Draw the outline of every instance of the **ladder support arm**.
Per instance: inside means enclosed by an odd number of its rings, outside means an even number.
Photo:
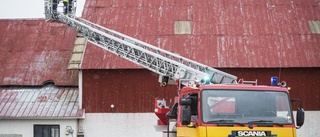
[[[173,80],[180,79],[184,79],[199,80],[206,76],[210,78],[211,83],[219,84],[226,83],[236,83],[237,77],[189,59],[154,46],[136,39],[120,33],[110,29],[105,28],[101,26],[80,18],[72,18],[63,14],[59,12],[52,12],[52,8],[49,0],[45,0],[45,13],[47,21],[57,21],[65,24],[72,28],[82,35],[88,39],[88,41],[96,45],[117,55],[160,75],[169,76]]]

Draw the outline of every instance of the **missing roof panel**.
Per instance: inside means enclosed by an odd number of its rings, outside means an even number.
[[[174,30],[174,34],[191,34],[191,21],[175,21]]]
[[[320,34],[320,21],[312,20],[310,20],[308,21],[310,29],[311,30],[312,34]]]

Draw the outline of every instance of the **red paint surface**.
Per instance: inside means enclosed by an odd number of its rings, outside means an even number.
[[[50,80],[55,82],[56,85],[77,85],[78,72],[74,70],[68,70],[66,69],[70,59],[74,44],[76,32],[62,24],[45,22],[44,20],[0,20],[0,28],[1,32],[0,37],[0,85],[41,85],[46,81]]]
[[[85,108],[87,113],[113,112],[123,112],[127,113],[136,112],[154,112],[154,99],[158,97],[166,99],[167,105],[169,105],[169,101],[177,95],[177,87],[173,85],[169,85],[165,88],[161,87],[158,81],[158,75],[145,69],[115,69],[103,70],[97,69],[99,70],[83,70],[83,108]],[[302,100],[304,109],[307,110],[320,110],[320,93],[318,92],[320,80],[319,81],[320,69],[316,68],[281,68],[283,69],[271,68],[258,69],[256,68],[221,68],[220,70],[233,74],[247,81],[253,81],[257,79],[259,85],[270,85],[271,81],[270,80],[271,76],[279,76],[279,81],[286,81],[288,87],[291,87],[290,94],[290,98],[298,98]],[[300,103],[294,103],[293,109],[296,110],[299,104]],[[115,106],[112,110],[111,103]]]

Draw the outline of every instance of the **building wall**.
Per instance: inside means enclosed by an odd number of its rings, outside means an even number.
[[[167,106],[170,99],[173,99],[177,92],[177,87],[172,85],[165,88],[159,86],[158,75],[150,71],[143,69],[135,69],[127,70],[116,69],[112,70],[83,70],[83,107],[88,113],[115,112],[154,112],[154,98],[159,97],[164,97],[167,101]],[[304,110],[320,110],[320,101],[319,97],[320,81],[318,77],[320,74],[320,68],[284,68],[280,69],[274,68],[255,68],[251,69],[247,68],[221,69],[221,70],[230,73],[246,80],[258,80],[258,84],[265,85],[270,85],[270,76],[279,76],[280,80],[283,80],[287,82],[287,86],[290,87],[291,98],[298,98],[302,99]],[[298,106],[298,103],[292,105],[295,110]],[[114,106],[113,110],[111,107],[112,103]]]
[[[114,112],[154,112],[154,99],[157,97],[164,97],[168,100],[173,97],[177,94],[177,90],[176,86],[169,86],[165,88],[161,87],[158,81],[158,75],[150,71],[142,69],[124,70],[115,70],[83,70],[83,107],[87,113]],[[109,106],[114,105],[113,109]]]
[[[109,137],[124,137],[128,136],[133,137],[162,137],[162,130],[157,130],[156,126],[156,122],[157,118],[156,118],[155,114],[151,113],[87,113],[84,121],[83,122],[84,131],[85,136],[89,137],[104,137],[102,136]],[[303,127],[297,130],[297,137],[309,137],[318,136],[320,133],[318,126],[318,124],[320,121],[320,111],[307,111],[306,116],[305,123]]]
[[[83,122],[84,133],[85,137],[141,137],[159,137],[163,136],[161,131],[157,132],[156,128],[155,127],[157,123],[157,118],[155,114],[151,113],[87,113]]]
[[[306,137],[319,136],[320,132],[319,128],[320,116],[320,111],[306,111],[305,115],[306,115],[305,119],[305,123],[304,124],[302,128],[301,126],[301,128],[297,130],[297,137]]]
[[[67,120],[63,119],[59,120],[18,120],[20,119],[12,120],[8,120],[0,119],[0,135],[3,134],[18,134],[23,136],[21,137],[33,137],[34,135],[34,126],[35,124],[44,125],[60,125],[60,137],[72,137],[72,135],[71,134],[67,135],[65,135],[65,130],[66,126],[71,126],[74,131],[73,136],[74,137],[76,137],[78,129],[77,126],[77,120]]]

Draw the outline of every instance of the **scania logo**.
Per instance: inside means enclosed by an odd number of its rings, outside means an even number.
[[[266,132],[264,131],[237,131],[237,136],[267,136]]]
[[[232,134],[227,137],[235,137],[250,136],[254,136],[265,137],[263,136],[270,137],[277,137],[277,135],[273,135],[272,136],[271,131],[256,131],[248,130],[245,130],[241,131],[232,131]]]

